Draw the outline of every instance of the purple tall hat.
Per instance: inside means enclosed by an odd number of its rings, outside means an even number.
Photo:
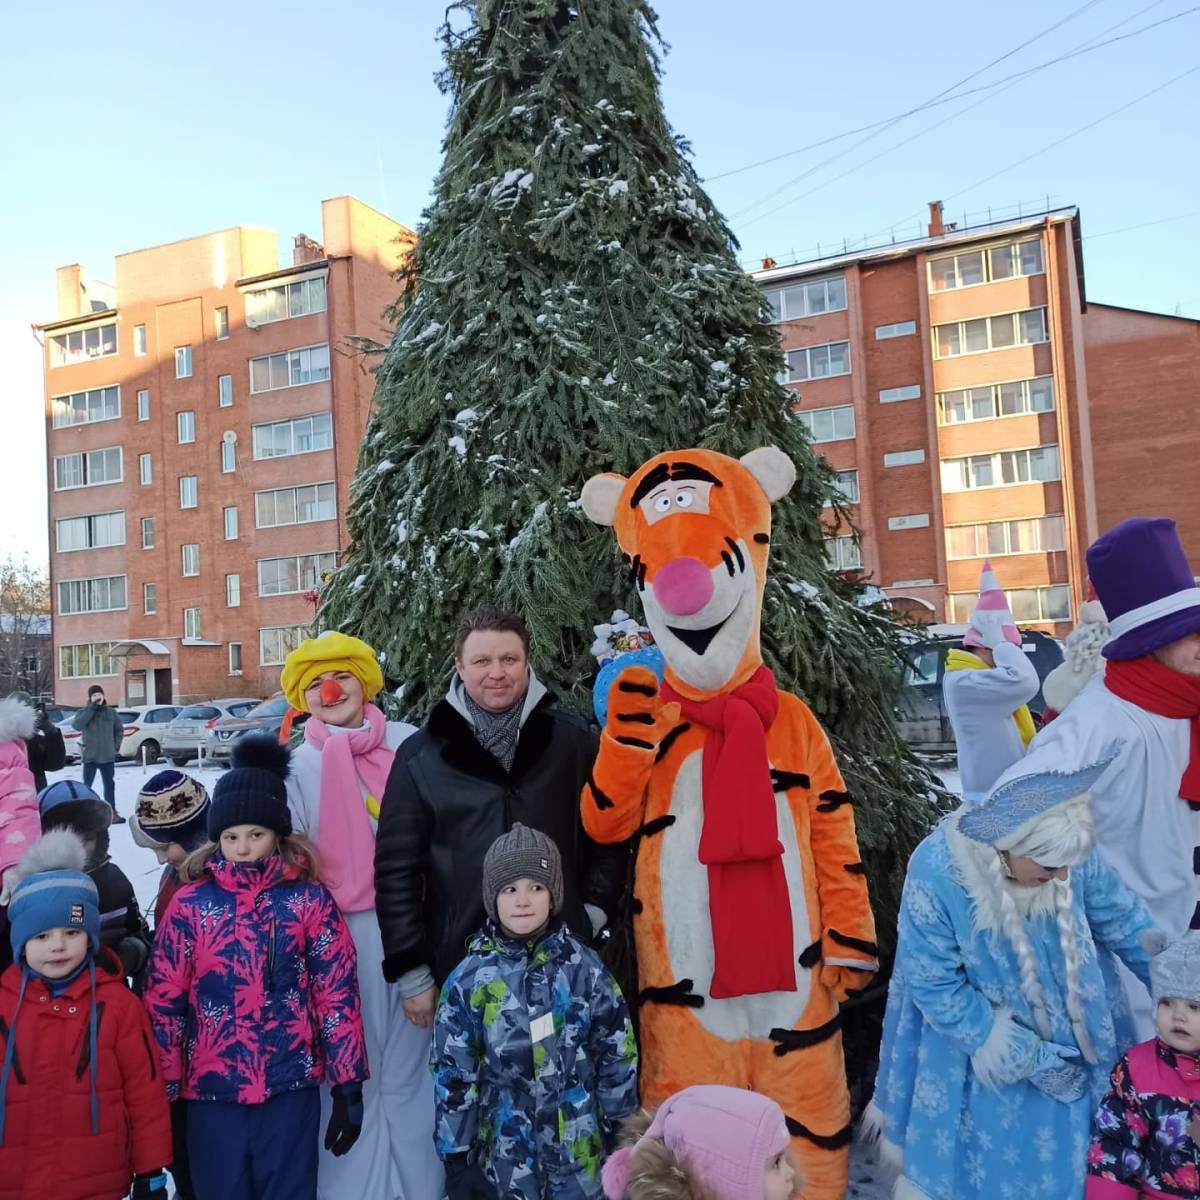
[[[1123,521],[1099,537],[1087,550],[1087,565],[1091,581],[1109,619],[1113,637],[1102,651],[1107,659],[1124,660],[1142,657],[1200,629],[1200,593],[1172,519],[1136,517]]]

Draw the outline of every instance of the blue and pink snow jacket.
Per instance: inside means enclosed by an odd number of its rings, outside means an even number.
[[[282,1093],[311,1086],[361,1081],[368,1076],[353,941],[329,891],[319,883],[305,882],[275,854],[257,863],[231,863],[218,852],[207,861],[208,877],[177,892],[155,934],[144,999],[161,1054],[169,1098],[256,1104]]]

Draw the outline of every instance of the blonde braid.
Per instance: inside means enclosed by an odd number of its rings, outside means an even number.
[[[1055,879],[1053,883],[1056,915],[1060,942],[1066,968],[1066,1008],[1077,1044],[1086,1061],[1094,1065],[1098,1062],[1098,1056],[1087,1029],[1079,993],[1079,954],[1072,892],[1069,880]]]
[[[1035,960],[1028,938],[1025,924],[1006,885],[1005,874],[999,853],[988,856],[989,869],[997,892],[1003,929],[1011,943],[1016,954],[1020,971],[1022,993],[1031,1006],[1038,1029],[1044,1039],[1052,1041],[1052,1028],[1042,988],[1037,978]]]

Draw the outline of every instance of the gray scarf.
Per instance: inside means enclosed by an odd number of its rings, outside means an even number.
[[[514,760],[526,697],[522,696],[510,707],[499,712],[492,712],[477,704],[463,688],[462,697],[470,714],[474,735],[482,747],[496,758],[506,772],[510,771]]]

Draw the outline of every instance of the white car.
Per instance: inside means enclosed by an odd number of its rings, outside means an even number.
[[[161,756],[162,740],[168,725],[180,711],[181,705],[147,705],[117,710],[124,724],[124,736],[117,758],[138,759],[147,765],[157,762]]]

